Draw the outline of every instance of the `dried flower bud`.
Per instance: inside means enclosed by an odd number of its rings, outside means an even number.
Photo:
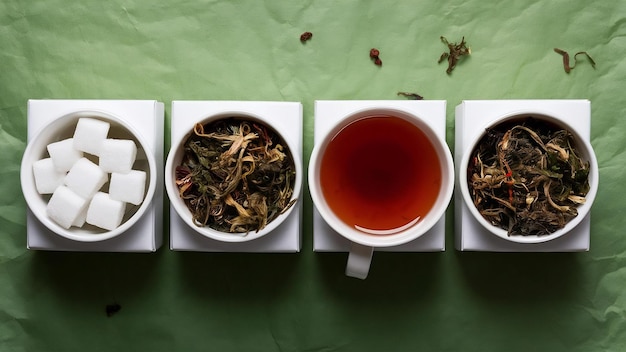
[[[300,40],[303,42],[307,41],[312,38],[313,34],[312,33],[307,31],[307,32],[302,33],[300,37]]]

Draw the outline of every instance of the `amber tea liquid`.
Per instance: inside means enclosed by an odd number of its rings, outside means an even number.
[[[425,134],[418,128],[402,118],[389,116],[372,116],[355,121],[340,131],[330,142],[322,158],[320,169],[321,189],[330,208],[341,220],[350,226],[365,232],[382,235],[397,232],[417,222],[426,215],[435,203],[441,184],[441,169],[437,153]]]

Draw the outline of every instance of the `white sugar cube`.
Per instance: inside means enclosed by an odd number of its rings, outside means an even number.
[[[85,206],[78,216],[74,221],[72,224],[72,226],[79,227],[79,228],[83,226],[85,223],[86,222],[87,206]]]
[[[54,192],[58,186],[62,185],[65,177],[66,173],[57,171],[51,158],[44,158],[33,163],[33,172],[36,189],[41,194],[50,194]]]
[[[146,177],[147,178],[146,172],[137,170],[132,170],[126,174],[113,172],[111,175],[109,190],[109,196],[113,199],[130,203],[136,205],[141,204],[144,198]]]
[[[74,192],[65,186],[59,186],[52,195],[47,205],[46,210],[48,216],[54,221],[62,227],[68,229],[76,220],[87,205],[87,200]]]
[[[65,172],[69,171],[73,164],[83,156],[83,152],[80,151],[74,148],[73,143],[73,138],[69,138],[64,140],[63,140],[49,144],[47,147],[48,152],[50,157],[54,163],[55,167],[58,171],[62,171]]]
[[[97,165],[88,159],[83,157],[77,161],[67,174],[64,180],[65,185],[79,195],[85,198],[89,198],[95,194],[108,180],[108,174],[105,172]]]
[[[102,142],[106,139],[111,125],[107,122],[92,118],[88,118],[84,117],[79,119],[74,132],[73,139],[74,148],[80,151],[95,155],[99,155]]]
[[[93,196],[88,208],[86,218],[86,222],[92,225],[108,230],[113,230],[120,225],[124,214],[126,203],[116,200],[111,199],[107,193],[99,192]]]
[[[129,172],[132,168],[136,158],[137,152],[136,144],[132,140],[118,139],[107,139],[102,142],[99,158],[99,165],[105,172],[114,172],[125,173]]]

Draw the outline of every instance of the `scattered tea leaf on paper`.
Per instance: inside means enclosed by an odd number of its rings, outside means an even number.
[[[105,307],[105,312],[108,318],[114,315],[120,311],[122,307],[121,306],[121,305],[117,303],[112,303],[114,304],[107,304]]]
[[[577,57],[580,55],[585,55],[591,64],[594,69],[596,64],[595,62],[592,58],[586,51],[582,51],[578,52],[574,55],[574,65],[570,67],[570,57],[568,52],[558,48],[554,48],[554,51],[559,54],[562,55],[563,60],[563,64],[565,72],[568,73],[576,66],[577,62]]]
[[[400,96],[403,96],[409,99],[414,100],[423,100],[423,97],[420,95],[416,93],[404,92],[400,92],[396,93]]]
[[[439,59],[438,64],[447,59],[448,65],[446,72],[447,74],[451,74],[459,60],[463,57],[471,55],[471,49],[467,45],[463,36],[460,43],[449,43],[445,37],[441,36],[440,38],[443,43],[447,45],[448,49],[448,52],[443,52]]]
[[[307,31],[307,32],[302,33],[300,37],[300,41],[304,43],[305,42],[311,39],[313,35],[312,33]]]

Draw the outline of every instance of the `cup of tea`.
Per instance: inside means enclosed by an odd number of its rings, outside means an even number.
[[[310,157],[308,180],[312,199],[319,213],[331,228],[352,243],[346,268],[346,275],[363,279],[367,278],[374,249],[401,245],[415,240],[432,228],[444,214],[452,196],[454,185],[454,168],[451,154],[444,138],[438,135],[423,118],[404,111],[388,108],[369,108],[352,113],[338,120],[326,135],[315,146]]]

